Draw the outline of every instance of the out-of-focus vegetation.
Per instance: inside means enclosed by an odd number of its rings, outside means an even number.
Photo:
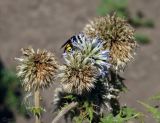
[[[151,113],[153,118],[159,123],[160,121],[160,110],[158,105],[154,106],[151,105],[144,102],[139,101],[139,103],[147,109],[147,111]],[[158,94],[150,98],[150,100],[155,101],[156,101],[160,102],[160,94]]]
[[[121,17],[127,17],[128,13],[127,10],[128,12],[127,8],[128,0],[101,0],[101,4],[97,10],[98,14],[103,15],[105,15],[112,12],[116,11],[117,15]]]
[[[97,10],[98,14],[103,15],[105,15],[109,13],[109,14],[113,12],[116,12],[118,16],[125,18],[126,18],[131,25],[136,28],[142,28],[140,27],[147,28],[152,28],[154,27],[154,23],[153,20],[149,19],[146,18],[144,14],[140,11],[139,10],[137,11],[135,16],[132,16],[127,6],[128,4],[128,0],[101,0],[101,4]],[[136,40],[141,44],[148,44],[150,42],[150,38],[146,35],[142,34],[140,34],[139,33],[135,35]]]
[[[147,44],[151,42],[150,41],[149,37],[145,36],[147,35],[139,34],[138,33],[136,34],[135,35],[136,40],[143,44]]]
[[[126,107],[122,107],[119,114],[115,116],[112,115],[114,114],[110,114],[105,117],[101,119],[101,123],[125,123],[125,122],[134,120],[135,121],[136,120],[142,122],[143,122],[143,114],[134,110],[135,109],[130,108],[125,106]]]
[[[6,70],[1,62],[0,69],[0,123],[10,123],[15,122],[15,113],[25,114],[25,109],[22,104],[21,91],[20,86],[20,82],[17,78],[14,72],[10,70]]]

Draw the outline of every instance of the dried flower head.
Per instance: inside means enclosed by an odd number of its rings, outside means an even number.
[[[26,49],[22,49],[22,54],[24,55],[20,58],[16,58],[20,63],[17,67],[17,72],[18,70],[17,76],[21,78],[23,82],[22,84],[25,89],[25,91],[30,91],[33,89],[35,90],[39,88],[44,88],[50,86],[50,85],[53,81],[55,77],[55,75],[57,71],[58,65],[56,60],[55,59],[55,55],[50,52],[45,51],[47,50],[39,50],[39,49],[35,52],[33,48],[30,47]]]
[[[134,30],[125,20],[118,17],[114,14],[112,16],[108,16],[110,15],[103,17],[95,18],[95,20],[91,21],[90,24],[87,24],[84,29],[83,32],[90,37],[97,37],[97,36],[103,40],[104,42],[104,48],[109,50],[110,58],[111,56],[110,62],[115,70],[123,70],[126,65],[128,61],[130,61],[134,52],[137,45],[134,36]]]
[[[64,58],[66,62],[66,64],[60,67],[60,72],[62,72],[58,75],[61,79],[61,81],[65,91],[68,92],[76,93],[77,94],[81,94],[86,91],[90,91],[90,89],[94,87],[94,83],[96,79],[97,73],[98,73],[97,69],[94,65],[84,58],[84,56],[80,53],[82,52],[76,52],[76,51],[73,53],[66,53],[64,56]]]

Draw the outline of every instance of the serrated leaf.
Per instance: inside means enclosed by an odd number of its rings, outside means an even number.
[[[137,113],[134,109],[126,107],[124,108],[122,108],[120,112],[117,116],[114,117],[112,114],[110,114],[106,117],[102,119],[101,118],[101,123],[124,123],[128,121],[132,120],[136,118],[139,118],[142,114],[138,112]]]

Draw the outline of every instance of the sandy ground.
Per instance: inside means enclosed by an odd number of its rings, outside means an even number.
[[[55,52],[59,60],[62,61],[61,56],[62,50],[60,50],[60,47],[65,41],[67,39],[74,34],[79,32],[89,20],[96,16],[96,9],[99,4],[99,0],[46,0],[0,0],[0,55],[2,60],[8,68],[13,68],[16,63],[14,57],[20,56],[20,48],[30,45],[36,48],[44,48],[49,50]],[[130,91],[121,95],[121,105],[126,104],[132,107],[136,107],[139,111],[144,111],[144,109],[141,105],[137,103],[137,100],[147,101],[147,98],[159,92],[160,92],[160,88],[159,83],[160,77],[159,73],[160,69],[160,40],[159,42],[160,37],[159,33],[160,29],[160,1],[158,0],[139,0],[130,0],[129,7],[133,14],[134,14],[136,10],[141,10],[148,18],[152,18],[155,22],[156,27],[153,29],[138,29],[137,31],[147,34],[151,37],[152,41],[150,45],[142,46],[137,50],[137,55],[134,62],[129,65],[126,71],[123,75],[126,79],[125,83]],[[49,113],[43,115],[43,119],[44,123],[49,123],[53,116],[51,108],[52,107],[51,103],[53,95],[54,89],[55,88],[51,88],[44,92],[44,100],[48,100],[42,103],[46,108]],[[25,121],[22,117],[18,117],[17,123],[22,123],[33,122],[33,120]],[[156,123],[150,118],[146,117],[145,123]],[[62,123],[63,121],[59,121]]]

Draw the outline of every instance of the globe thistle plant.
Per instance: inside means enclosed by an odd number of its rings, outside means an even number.
[[[85,27],[83,31],[86,35],[93,38],[98,36],[104,42],[103,46],[105,50],[106,49],[110,51],[109,53],[111,60],[110,58],[110,63],[112,66],[112,68],[119,71],[124,69],[126,65],[133,57],[132,57],[135,51],[136,46],[137,46],[134,36],[134,30],[125,20],[118,17],[114,14],[112,15],[110,15],[103,17],[96,18],[88,24]]]
[[[120,109],[120,105],[118,100],[119,94],[126,87],[123,83],[124,79],[120,77],[117,71],[123,70],[128,62],[132,59],[137,45],[134,38],[134,30],[125,20],[118,17],[114,13],[114,15],[96,18],[87,25],[82,32],[78,34],[73,36],[62,45],[64,49],[63,57],[65,62],[63,65],[59,65],[56,60],[54,54],[45,50],[39,50],[35,51],[34,49],[30,47],[26,49],[22,49],[23,56],[19,58],[15,58],[19,61],[19,65],[17,67],[17,73],[18,77],[22,80],[22,84],[26,92],[30,94],[26,96],[26,104],[31,104],[29,98],[33,97],[32,103],[34,103],[30,110],[34,113],[36,117],[36,123],[40,123],[40,117],[43,110],[40,105],[40,90],[50,86],[56,78],[59,78],[62,85],[62,87],[55,90],[54,100],[54,104],[57,110],[61,110],[57,116],[53,119],[52,123],[56,123],[63,115],[67,118],[70,117],[70,119],[76,118],[80,118],[80,122],[87,121],[87,120],[91,123],[98,123],[104,115],[107,108],[107,113],[111,113],[115,116],[119,113]]]
[[[93,64],[88,62],[88,61],[84,59],[83,55],[79,52],[76,52],[72,54],[65,54],[64,58],[66,62],[66,64],[61,66],[60,69],[60,74],[58,75],[61,79],[62,84],[64,88],[67,92],[71,92],[79,94],[81,94],[86,91],[90,91],[90,89],[94,87],[94,83],[96,79],[97,73],[98,73],[97,69]]]
[[[45,50],[40,50],[34,51],[34,49],[30,47],[26,49],[22,49],[22,54],[24,55],[20,58],[16,58],[20,63],[17,67],[18,74],[17,72],[17,74],[23,82],[22,84],[25,90],[32,93],[33,91],[34,95],[34,104],[35,102],[34,108],[32,105],[31,109],[29,106],[30,111],[36,116],[36,123],[40,123],[41,122],[40,120],[41,112],[44,111],[43,108],[40,107],[40,89],[46,88],[47,87],[51,85],[55,77],[58,67],[57,60],[56,62],[55,57],[52,53]]]
[[[45,50],[40,50],[34,51],[33,48],[30,47],[26,49],[22,49],[22,54],[24,55],[20,58],[16,58],[19,62],[20,63],[17,67],[18,74],[17,72],[18,77],[20,77],[23,82],[23,84],[22,84],[26,91],[36,90],[37,89],[41,89],[50,86],[50,83],[51,85],[53,81],[55,77],[55,76],[58,66],[57,62],[55,58],[54,54]]]
[[[67,104],[71,103],[72,102],[78,102],[79,105],[67,113],[65,116],[65,117],[67,120],[69,116],[72,119],[74,119],[74,117],[84,117],[85,114],[86,116],[86,120],[89,116],[88,111],[89,108],[91,114],[92,112],[93,114],[93,119],[90,120],[93,122],[99,122],[101,117],[105,114],[108,113],[113,112],[114,116],[115,115],[119,113],[119,108],[120,106],[118,101],[119,93],[122,91],[123,87],[121,83],[118,83],[121,81],[116,81],[112,79],[109,79],[107,74],[107,76],[101,76],[97,77],[95,84],[94,82],[95,87],[90,91],[86,93],[83,93],[83,95],[79,95],[71,93],[67,93],[63,88],[57,88],[55,91],[54,96],[54,100],[53,100],[55,107],[56,105],[55,110],[61,109],[63,107]],[[114,107],[116,106],[117,108]]]

